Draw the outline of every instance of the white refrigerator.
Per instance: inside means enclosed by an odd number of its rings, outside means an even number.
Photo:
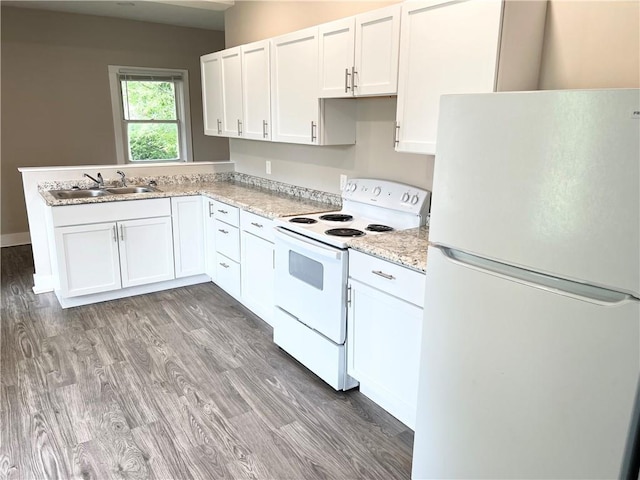
[[[551,91],[443,96],[441,104],[434,178],[419,391],[412,474],[414,479],[521,479],[584,479],[637,478],[640,344],[640,89]]]

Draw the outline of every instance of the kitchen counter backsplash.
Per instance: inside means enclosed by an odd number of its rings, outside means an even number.
[[[416,228],[387,233],[383,235],[372,235],[354,239],[348,242],[348,247],[358,251],[378,257],[421,272],[426,272],[427,258],[427,251],[429,232],[429,228],[425,226]]]

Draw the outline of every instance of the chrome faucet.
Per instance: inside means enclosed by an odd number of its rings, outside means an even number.
[[[122,187],[126,187],[127,185],[126,181],[125,174],[123,171],[117,170],[119,171],[115,172],[121,176],[121,185]]]
[[[97,180],[93,177],[86,173],[84,173],[83,176],[87,177],[96,183],[95,187],[98,188],[103,188],[104,186],[104,181],[102,176],[100,172],[97,175]]]

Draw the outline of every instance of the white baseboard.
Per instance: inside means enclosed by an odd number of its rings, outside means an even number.
[[[30,236],[29,232],[18,232],[20,233],[4,234],[0,235],[0,247],[6,247],[30,244],[31,242]]]
[[[202,283],[211,282],[210,277],[204,274],[172,280],[116,290],[106,292],[67,298],[61,296],[60,292],[56,290],[55,292],[60,304],[63,309],[128,297],[136,295],[151,293]]]
[[[34,285],[32,289],[35,294],[39,294],[54,291],[54,279],[53,275],[44,275],[34,274],[33,277],[34,281]]]

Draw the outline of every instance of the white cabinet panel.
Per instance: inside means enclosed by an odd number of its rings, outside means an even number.
[[[204,250],[204,235],[202,219],[202,202],[200,196],[190,196],[186,197],[171,197],[175,267],[176,278],[185,277],[204,273],[205,269]]]
[[[240,47],[230,49],[220,52],[222,87],[223,109],[223,114],[222,127],[223,135],[231,137],[242,137],[242,85],[241,54]]]
[[[270,82],[270,41],[263,41],[241,46],[242,70],[243,138],[259,140],[271,140],[271,135],[270,121],[271,123]]]
[[[239,208],[235,207],[219,201],[213,199],[213,209],[215,218],[233,226],[239,226],[239,222],[240,212]]]
[[[242,241],[241,279],[242,283],[242,302],[269,324],[273,325],[272,320],[274,304],[274,269],[275,265],[274,250],[274,244],[249,232],[243,231],[241,235]]]
[[[215,236],[216,250],[220,253],[224,254],[227,257],[237,262],[240,261],[240,246],[239,229],[224,222],[217,219],[215,221]]]
[[[173,247],[171,217],[159,217],[157,218],[123,221],[118,223],[118,230],[120,250],[120,259],[122,282],[123,287],[129,287],[174,279]]]
[[[201,57],[200,61],[201,65],[202,98],[203,102],[203,113],[204,131],[205,135],[222,136],[222,119],[223,115],[222,104],[222,90],[221,59],[219,53],[212,53]]]
[[[398,299],[381,291],[352,279],[350,280],[351,298],[348,313],[347,373],[360,382],[360,391],[411,428],[415,426],[423,312],[421,308]]]
[[[60,289],[62,297],[71,297],[114,290],[121,288],[120,269],[116,222],[60,227],[55,229],[56,252],[60,279]]]
[[[307,144],[318,144],[319,102],[317,94],[318,76],[318,27],[314,27],[276,38],[271,40],[272,44],[271,70],[272,74],[272,139],[276,141]]]
[[[221,288],[234,297],[238,299],[240,298],[241,290],[241,285],[240,281],[241,275],[240,267],[239,263],[228,258],[220,253],[216,253],[216,282]]]
[[[393,5],[386,8],[364,13],[356,16],[355,39],[355,68],[352,80],[353,92],[356,96],[373,95],[394,95],[397,91],[401,9],[401,5]]]
[[[203,215],[204,235],[205,257],[205,272],[215,283],[216,262],[215,233],[214,200],[203,196]]]
[[[536,89],[546,6],[546,2],[504,2],[500,0],[467,0],[462,2],[424,1],[407,2],[403,4],[397,110],[396,151],[435,154],[440,96],[446,94],[494,92],[497,88],[505,90]]]
[[[319,26],[319,97],[328,98],[349,97],[353,96],[352,83],[352,75],[354,64],[355,34],[355,19],[351,17]]]

